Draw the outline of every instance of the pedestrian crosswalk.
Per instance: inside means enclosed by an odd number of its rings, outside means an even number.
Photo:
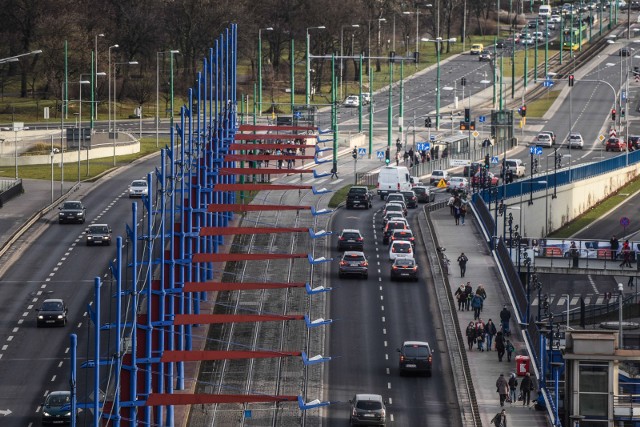
[[[612,300],[607,300],[604,294],[586,294],[582,295],[585,305],[601,305],[609,303]],[[567,307],[567,295],[562,295],[550,294],[547,299],[550,307],[561,306]],[[570,296],[569,303],[569,307],[576,307],[580,305],[580,295],[576,296]],[[537,295],[532,295],[531,306],[537,306],[540,302]],[[542,295],[542,299],[544,299],[544,295]]]

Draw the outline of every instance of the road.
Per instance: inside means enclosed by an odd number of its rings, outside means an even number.
[[[337,263],[332,264],[330,280],[334,289],[331,296],[330,316],[349,326],[332,328],[329,338],[328,350],[336,359],[328,365],[327,383],[329,401],[344,403],[330,406],[323,425],[330,426],[348,423],[349,401],[357,392],[380,394],[391,403],[388,407],[388,420],[393,419],[393,425],[424,425],[425,421],[432,425],[460,425],[461,421],[455,391],[449,385],[454,383],[443,332],[444,327],[438,313],[433,282],[429,273],[428,260],[421,242],[416,242],[416,258],[422,272],[419,282],[391,282],[389,275],[388,245],[382,243],[381,223],[381,209],[384,203],[376,198],[372,210],[338,210],[332,220],[336,234],[343,228],[358,228],[365,239],[365,254],[369,262],[369,279],[338,279]],[[428,341],[435,352],[433,377],[415,376],[400,377],[397,369],[398,357],[396,350],[406,340]],[[408,216],[413,229],[417,229],[417,209],[412,209]],[[333,245],[331,256],[338,260],[341,256]]]

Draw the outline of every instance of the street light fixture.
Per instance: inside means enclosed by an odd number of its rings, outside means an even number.
[[[624,286],[622,283],[618,283],[618,287],[619,295],[618,299],[619,301],[619,348],[622,349],[624,348],[623,337],[623,294]]]
[[[343,50],[343,36],[344,28],[346,27],[359,28],[360,24],[346,24],[348,25],[343,25],[341,26],[340,49],[340,89],[339,87],[340,99],[344,98],[343,97],[343,93],[342,89],[343,85],[343,67],[344,69],[343,60],[344,53]]]
[[[457,40],[454,38],[443,40],[440,36],[435,39],[422,38],[421,41],[426,42],[432,42],[436,44],[436,60],[437,64],[436,83],[436,130],[439,130],[440,122],[440,56],[441,44],[444,42],[454,43]]]
[[[309,106],[310,84],[310,39],[309,30],[316,29],[325,29],[327,28],[323,25],[320,26],[306,27],[306,47],[305,52],[306,64],[305,77],[306,75],[305,96],[305,105]]]
[[[179,54],[179,50],[170,50],[166,51],[157,52],[156,57],[157,68],[156,73],[156,113],[155,117],[156,125],[156,147],[160,146],[159,145],[159,124],[160,120],[159,111],[159,85],[160,85],[159,81],[160,77],[159,76],[160,72],[159,67],[159,56],[168,53],[171,55],[175,54]],[[115,147],[115,141],[114,144],[114,157],[113,161],[116,166]]]
[[[14,62],[20,58],[25,56],[38,54],[42,53],[42,50],[35,50],[33,51],[13,56],[6,58],[0,59],[0,64],[7,62]]]
[[[119,44],[114,44],[108,48],[108,87],[108,133],[112,133],[111,122],[111,49],[115,48],[119,48]]]
[[[411,11],[403,11],[403,14],[408,15],[415,14],[416,18],[416,25],[415,54],[415,63],[416,69],[418,64],[419,56],[419,43],[420,39],[419,34],[419,19],[420,11],[418,7],[419,5],[416,1],[416,8],[415,12]],[[427,4],[423,6],[426,8],[432,7],[432,4]]]
[[[94,91],[91,92],[97,91],[98,61],[98,37],[105,37],[104,33],[100,33],[94,36],[94,50],[95,54],[94,67],[92,71],[94,77],[96,78],[94,82]],[[92,95],[92,98],[92,120],[97,120],[97,106]]]
[[[114,166],[115,164],[115,156],[117,137],[117,97],[116,93],[117,85],[117,80],[116,69],[117,65],[138,65],[138,61],[130,61],[126,62],[118,62],[114,63],[113,72],[114,77],[113,92],[113,138],[114,160]]]
[[[262,28],[258,30],[258,104],[259,114],[262,115],[262,46],[261,31],[273,31],[273,27],[268,27],[266,28]]]

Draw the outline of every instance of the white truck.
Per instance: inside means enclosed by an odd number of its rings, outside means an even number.
[[[408,168],[404,166],[385,166],[380,169],[377,186],[377,193],[383,201],[388,193],[412,190],[412,189],[414,179],[410,175]]]

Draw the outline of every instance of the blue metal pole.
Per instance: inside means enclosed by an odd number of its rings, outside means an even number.
[[[77,420],[77,416],[73,416],[77,413],[77,369],[77,334],[70,334],[70,390],[71,420],[71,427],[76,427]],[[61,113],[64,114],[64,111]]]
[[[122,333],[122,264],[122,251],[123,241],[121,236],[116,237],[116,269],[115,273],[116,291],[116,318],[115,322],[116,328],[116,351],[118,355],[122,355],[121,351],[122,345],[121,341]],[[121,385],[122,357],[118,356],[116,360],[116,369],[114,393],[114,407],[116,412],[112,417],[114,423],[114,427],[120,427],[121,413],[120,403],[121,399]]]
[[[131,278],[131,326],[131,365],[130,394],[132,402],[137,400],[137,390],[138,386],[137,377],[138,368],[137,363],[137,289],[137,273],[138,269],[137,254],[138,233],[137,232],[137,202],[132,203],[132,234],[131,238],[132,252],[132,259],[131,263],[132,267]],[[137,406],[133,405],[130,409],[130,413],[129,422],[131,427],[137,427]]]
[[[100,373],[100,332],[101,318],[100,314],[101,308],[101,301],[100,294],[101,282],[99,277],[94,278],[95,306],[95,319],[94,352],[95,357],[94,378],[94,384],[93,415],[94,426],[98,426],[100,417],[100,401],[99,397]]]
[[[167,237],[169,250],[168,257],[168,276],[165,289],[175,289],[175,265],[176,261],[175,250],[174,228],[176,204],[175,200],[178,185],[175,172],[176,154],[175,128],[171,127],[170,132],[170,148],[169,174],[171,181],[171,189],[169,197],[169,212],[166,218],[164,216],[163,225],[166,220],[169,225],[168,231],[165,226],[165,232],[170,233]],[[167,364],[166,381],[166,388],[165,393],[173,393],[175,361]],[[175,341],[176,327],[172,322],[168,329],[168,347],[165,349],[171,351],[175,350]],[[175,315],[175,296],[172,292],[168,297],[168,311],[166,319],[172,321]],[[174,407],[171,405],[167,405],[167,424],[172,424],[174,417]],[[163,239],[166,234],[163,233]],[[163,249],[166,244],[163,243]]]
[[[168,189],[167,188],[166,165],[167,159],[167,148],[161,150],[160,179],[159,185],[162,190],[160,204],[160,234],[158,238],[159,254],[159,294],[158,313],[159,321],[163,322],[167,320],[165,315],[166,299],[165,292],[166,288],[165,275],[165,244],[166,222],[167,216],[166,212],[167,196]],[[158,369],[158,393],[165,393],[165,363],[160,363]],[[166,327],[164,326],[159,330],[158,339],[158,351],[164,354],[165,348],[165,343]],[[164,406],[158,406],[158,412],[159,420],[163,419]]]
[[[180,228],[178,237],[179,241],[177,251],[179,260],[185,259],[185,218],[185,199],[187,199],[186,191],[189,191],[189,184],[185,182],[185,168],[189,167],[186,155],[186,146],[191,139],[191,135],[188,135],[185,114],[186,107],[182,107],[180,128],[178,133],[180,138],[180,151],[179,162],[183,166],[179,168],[177,179],[180,185],[179,194],[179,201],[177,207],[178,220],[180,224]],[[178,361],[176,364],[176,390],[184,390],[184,362]],[[185,264],[180,261],[177,265],[177,279],[171,289],[181,287],[185,279]],[[185,333],[186,329],[184,325],[177,326],[177,341],[176,350],[180,351],[185,350],[184,346],[185,342]],[[185,295],[181,291],[178,296],[178,314],[182,315],[185,314]],[[173,262],[176,263],[176,258],[172,258]],[[191,101],[191,95],[187,98]],[[191,94],[191,89],[188,93]]]
[[[145,376],[145,391],[146,395],[150,394],[152,390],[152,379],[154,368],[151,362],[153,353],[152,342],[153,325],[152,324],[152,279],[153,273],[152,262],[152,251],[147,249],[148,257],[148,266],[146,280],[146,306],[147,314],[146,318],[145,343],[145,356],[147,360]],[[152,223],[151,218],[153,214],[152,205],[153,184],[152,173],[147,173],[148,196],[144,203],[147,214],[147,236],[151,238],[151,230],[149,229]],[[144,416],[145,422],[150,423],[153,408],[149,406],[145,406],[144,411]],[[133,226],[137,228],[137,222]]]

